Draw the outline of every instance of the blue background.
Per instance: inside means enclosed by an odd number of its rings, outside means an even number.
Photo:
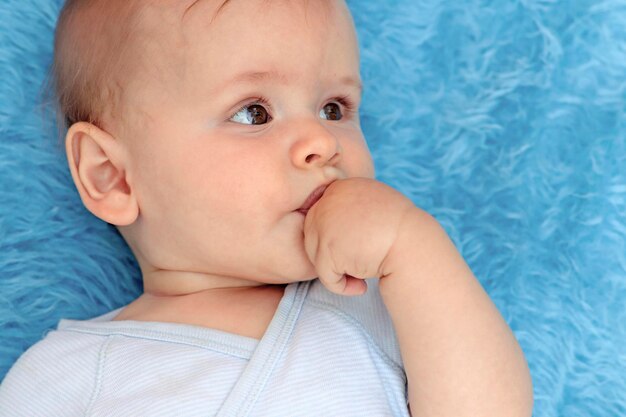
[[[458,1],[431,0],[353,1],[348,1],[358,29],[365,91],[361,114],[363,129],[374,158],[378,179],[398,189],[439,220],[512,329],[526,354],[534,382],[535,416],[626,416],[626,0],[478,0]],[[58,0],[4,0],[0,1],[0,279],[0,377],[4,376],[18,356],[64,318],[87,319],[131,302],[141,291],[140,271],[133,256],[115,229],[85,210],[72,181],[42,85],[52,58],[53,29],[62,2]]]

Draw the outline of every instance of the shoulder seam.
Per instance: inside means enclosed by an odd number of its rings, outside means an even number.
[[[111,336],[107,336],[99,350],[98,357],[97,370],[95,378],[93,390],[86,408],[85,412],[85,416],[87,416],[91,413],[100,392],[102,381],[102,375],[108,348],[111,342],[112,338]]]
[[[248,355],[240,353],[235,353],[231,351],[227,352],[222,349],[213,347],[200,343],[195,343],[190,339],[199,339],[192,336],[186,336],[182,335],[186,340],[182,341],[178,340],[169,340],[167,339],[171,334],[150,330],[150,334],[133,334],[131,329],[117,329],[106,332],[88,329],[67,328],[62,331],[99,336],[110,338],[108,337],[118,336],[133,339],[143,340],[166,343],[174,344],[193,347],[208,350],[229,356],[247,360],[249,360],[251,353]],[[229,349],[248,352],[244,347],[218,342],[214,342]]]
[[[382,358],[386,362],[404,375],[405,373],[401,365],[391,358],[380,346],[376,340],[370,335],[359,321],[352,316],[339,309],[334,305],[314,299],[309,299],[307,304],[330,312],[349,322],[353,325],[358,328],[360,332],[364,335],[367,340],[375,349]]]

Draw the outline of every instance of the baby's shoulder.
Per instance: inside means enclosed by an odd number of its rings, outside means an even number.
[[[397,365],[403,367],[399,346],[392,320],[380,294],[378,278],[364,279],[368,287],[366,293],[359,296],[343,296],[331,292],[317,279],[312,282],[307,297],[307,304],[315,308],[324,310],[343,320],[345,324],[357,328],[362,332]]]
[[[12,415],[83,415],[95,385],[99,357],[107,338],[73,332],[53,330],[23,353],[13,365],[0,385],[0,417]]]

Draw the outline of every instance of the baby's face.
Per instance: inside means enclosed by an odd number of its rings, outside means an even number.
[[[145,116],[143,125],[136,128],[126,142],[131,156],[127,178],[139,204],[140,215],[131,232],[142,253],[135,252],[142,267],[206,273],[214,277],[234,277],[262,283],[284,283],[311,279],[317,276],[303,249],[304,215],[296,211],[315,188],[332,180],[350,177],[374,177],[373,163],[360,127],[358,115],[344,105],[350,102],[356,110],[361,99],[358,46],[349,12],[343,1],[325,0],[292,1],[232,0],[209,25],[221,1],[199,1],[180,19],[190,1],[174,12],[153,11],[155,29],[160,32],[145,49],[146,73],[140,81],[142,88],[131,94],[133,106]],[[328,11],[321,7],[321,1],[328,3]]]

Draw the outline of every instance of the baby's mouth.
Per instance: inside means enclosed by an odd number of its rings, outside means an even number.
[[[306,216],[309,210],[323,195],[326,189],[330,184],[331,183],[324,184],[316,188],[308,197],[300,208],[296,210],[300,213]]]

